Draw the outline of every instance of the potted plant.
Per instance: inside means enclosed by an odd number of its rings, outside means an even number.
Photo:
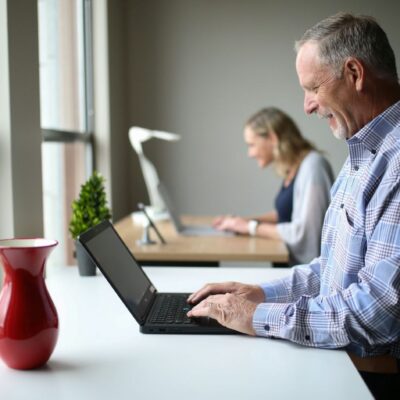
[[[69,226],[69,231],[75,243],[76,255],[80,275],[85,276],[91,276],[96,274],[96,266],[77,239],[80,234],[104,220],[111,218],[111,212],[107,204],[106,195],[104,185],[104,177],[99,173],[95,171],[92,175],[81,187],[79,197],[72,202],[72,214]]]

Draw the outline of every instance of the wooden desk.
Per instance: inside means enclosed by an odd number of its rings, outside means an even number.
[[[166,245],[159,244],[143,246],[138,245],[136,241],[141,238],[143,230],[142,226],[134,222],[130,215],[115,224],[116,229],[131,251],[139,261],[156,262],[208,262],[217,263],[221,261],[261,261],[288,262],[288,252],[285,245],[282,241],[244,236],[220,237],[190,237],[178,235],[170,221],[158,221],[156,225],[166,241]],[[198,225],[211,224],[212,217],[201,217],[187,216],[182,218],[185,224],[194,224]],[[155,240],[157,239],[155,233],[151,231],[151,237]]]
[[[0,396],[2,400],[40,400],[44,399],[71,400],[139,400],[152,399],[175,400],[256,400],[262,399],[353,400],[357,399],[370,400],[372,396],[344,350],[325,350],[302,347],[286,341],[250,337],[243,335],[148,335],[139,333],[139,326],[107,282],[99,273],[96,277],[80,278],[76,268],[64,268],[47,279],[47,286],[57,308],[60,321],[60,335],[54,353],[46,366],[38,370],[24,371],[11,370],[0,361]],[[207,281],[235,280],[255,283],[286,274],[289,270],[256,268],[152,268],[145,269],[152,281],[160,291],[193,291]]]

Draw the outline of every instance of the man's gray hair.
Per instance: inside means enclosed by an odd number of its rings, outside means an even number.
[[[347,13],[339,13],[321,21],[311,28],[306,31],[301,39],[295,43],[295,48],[297,52],[306,42],[312,41],[317,43],[319,48],[319,57],[321,62],[332,67],[336,75],[340,76],[342,72],[342,68],[345,61],[348,57],[353,57],[359,59],[377,75],[382,78],[391,80],[398,81],[395,56],[386,34],[373,17],[365,16],[357,16]]]

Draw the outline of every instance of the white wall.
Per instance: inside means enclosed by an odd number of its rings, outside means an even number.
[[[375,16],[385,30],[400,62],[400,41],[399,28],[400,2],[396,0],[383,2],[375,0],[338,0],[327,2],[313,0],[302,3],[295,0],[270,1],[198,0],[139,0],[128,2],[128,39],[126,45],[128,56],[128,82],[129,86],[128,125],[138,125],[180,133],[182,138],[181,142],[174,144],[154,140],[145,145],[145,151],[156,164],[160,174],[167,184],[180,209],[185,213],[212,214],[224,212],[252,214],[270,209],[281,181],[271,169],[260,171],[254,161],[248,159],[242,136],[242,126],[248,116],[262,107],[272,105],[280,107],[294,117],[306,137],[325,151],[337,174],[346,156],[346,146],[332,137],[326,122],[305,115],[303,109],[303,93],[299,86],[294,66],[295,61],[294,42],[306,29],[322,19],[341,10]],[[135,154],[131,150],[131,203],[145,199],[145,191],[140,177]]]

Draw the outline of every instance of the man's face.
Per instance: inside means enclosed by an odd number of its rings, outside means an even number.
[[[317,44],[312,42],[307,42],[299,50],[296,61],[296,68],[300,84],[305,93],[304,102],[304,109],[307,114],[316,113],[319,117],[328,119],[329,125],[335,137],[339,139],[348,139],[361,128],[354,117],[353,102],[355,91],[350,82],[344,75],[337,77],[332,69],[328,66],[323,64],[319,61]]]

